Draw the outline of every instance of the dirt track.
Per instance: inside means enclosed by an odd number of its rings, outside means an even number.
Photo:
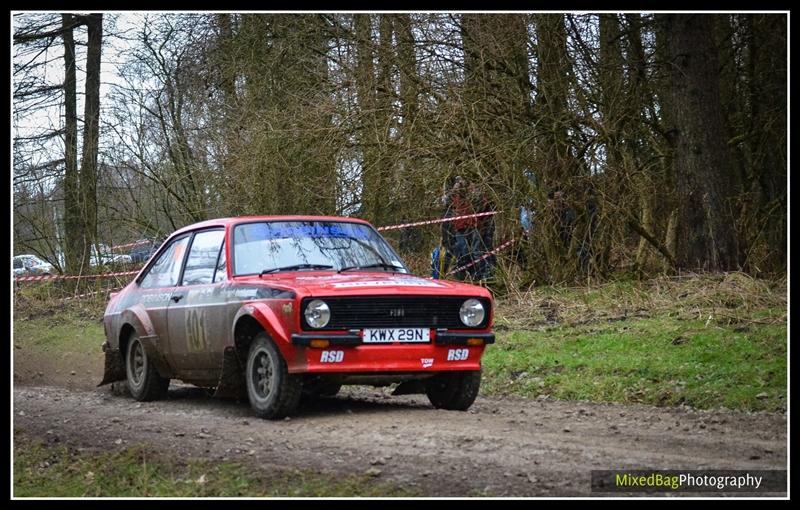
[[[246,403],[212,399],[199,389],[173,386],[166,401],[139,404],[127,397],[115,396],[106,389],[91,390],[57,387],[16,386],[14,390],[14,426],[35,437],[93,448],[118,448],[146,443],[170,452],[171,457],[237,460],[264,470],[289,467],[317,470],[331,475],[367,473],[384,482],[412,488],[427,496],[547,496],[590,495],[590,469],[786,469],[786,415],[767,413],[705,412],[686,409],[510,399],[479,398],[469,412],[435,411],[423,396],[388,397],[379,389],[346,387],[338,397],[305,404],[294,419],[276,422],[254,419]]]

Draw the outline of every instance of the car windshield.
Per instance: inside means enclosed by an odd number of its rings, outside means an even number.
[[[234,274],[238,276],[285,270],[306,270],[321,269],[334,271],[369,266],[369,270],[407,272],[408,270],[388,243],[371,227],[358,223],[327,221],[277,221],[241,224],[236,226],[233,233],[233,250]]]

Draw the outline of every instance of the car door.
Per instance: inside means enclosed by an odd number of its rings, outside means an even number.
[[[194,233],[187,256],[180,283],[173,293],[168,312],[168,319],[170,351],[181,373],[188,379],[205,379],[219,369],[221,360],[221,339],[227,326],[221,318],[224,311],[224,302],[221,297],[221,284],[214,277],[221,248],[224,238],[224,228],[201,230]]]
[[[138,285],[139,296],[138,300],[144,307],[158,337],[158,349],[167,359],[170,366],[174,366],[169,347],[169,333],[167,318],[168,307],[171,302],[172,294],[179,282],[181,270],[190,236],[186,234],[173,240],[158,256],[154,263],[150,266]]]

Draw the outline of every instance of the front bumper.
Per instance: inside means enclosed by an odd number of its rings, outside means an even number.
[[[346,334],[293,334],[290,338],[296,353],[295,362],[289,366],[289,373],[385,373],[459,371],[479,370],[482,366],[480,360],[486,345],[495,342],[494,334],[485,332],[478,333],[448,332],[440,330],[431,332],[431,343],[364,344],[359,332],[353,331]],[[330,344],[324,348],[309,347],[312,340],[327,340]],[[482,345],[467,345],[470,339],[482,339]]]

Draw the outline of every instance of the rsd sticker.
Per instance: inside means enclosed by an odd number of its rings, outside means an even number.
[[[434,358],[421,358],[420,360],[423,368],[428,368],[432,366],[434,362]]]
[[[469,349],[463,348],[465,349],[449,349],[447,356],[447,361],[463,361],[468,359],[469,353]]]
[[[320,359],[320,362],[329,363],[339,363],[343,361],[344,356],[344,352],[338,350],[336,351],[322,351]]]

